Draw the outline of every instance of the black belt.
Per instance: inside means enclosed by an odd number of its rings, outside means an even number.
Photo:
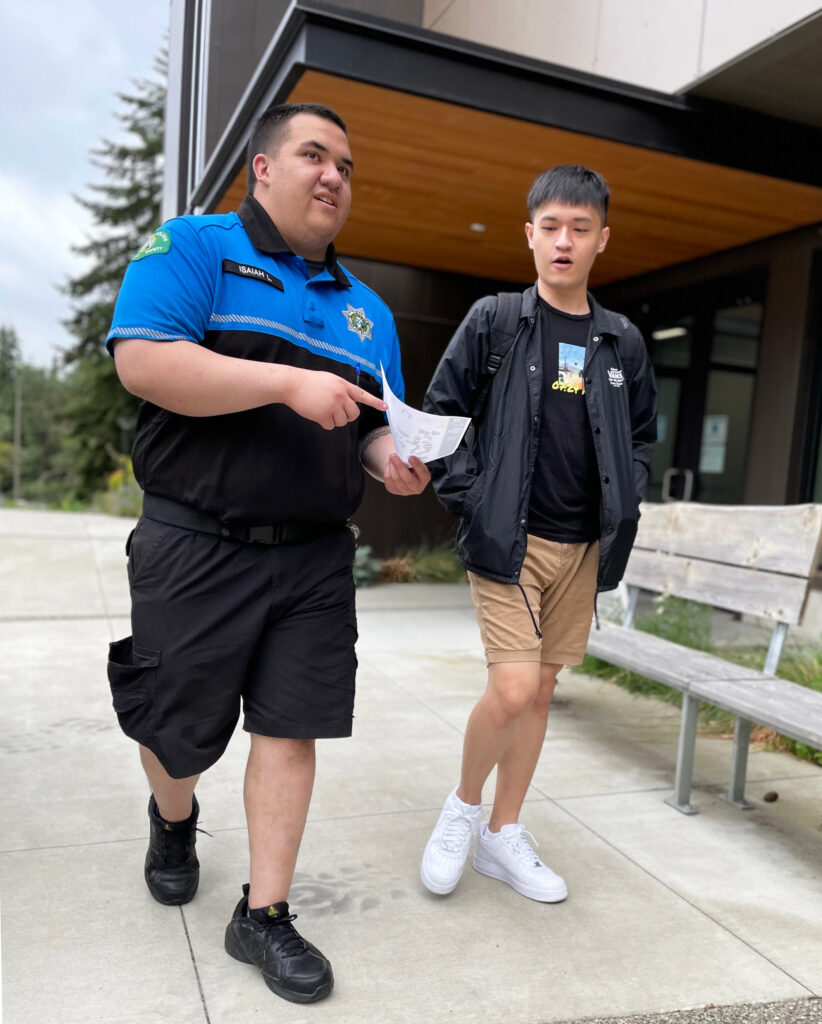
[[[248,525],[225,521],[185,505],[166,498],[146,493],[143,497],[143,514],[146,518],[166,524],[219,536],[228,539],[248,543],[271,545],[294,543],[320,537],[341,530],[347,524],[339,522],[313,523],[283,523],[260,525]]]

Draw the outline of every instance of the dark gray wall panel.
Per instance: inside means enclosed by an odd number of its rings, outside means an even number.
[[[212,0],[209,52],[206,128],[206,162],[227,125],[258,63],[289,6],[288,0]]]
[[[210,29],[206,126],[206,163],[226,127],[259,62],[289,7],[289,0],[212,0]],[[342,0],[334,6],[421,27],[423,15],[423,0]]]

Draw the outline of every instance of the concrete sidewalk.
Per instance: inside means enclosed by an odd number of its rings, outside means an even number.
[[[461,738],[469,710],[484,685],[484,664],[467,586],[390,585],[360,590],[358,703],[354,738],[319,743],[318,779],[291,900],[302,931],[332,959],[337,982],[332,998],[306,1008],[272,996],[255,971],[228,958],[221,947],[224,929],[246,877],[246,841],[241,794],[247,736],[238,731],[224,759],[202,779],[198,792],[201,808],[201,886],[196,899],[185,908],[165,908],[152,901],[143,884],[147,791],[133,744],[120,733],[110,705],[105,669],[107,643],[130,632],[123,544],[133,522],[98,516],[0,509],[0,768],[4,783],[0,843],[5,1024],[115,1022],[122,1024],[237,1024],[275,1019],[283,1024],[375,1024],[495,1021],[517,1024],[640,1016],[644,1022],[822,1021],[822,835],[822,770],[784,754],[754,752],[749,765],[751,812],[739,812],[720,799],[731,742],[705,738],[698,742],[694,799],[702,814],[684,818],[662,802],[672,785],[679,711],[576,673],[563,673],[542,759],[522,815],[546,861],[567,879],[571,896],[563,905],[539,905],[468,868],[458,890],[445,900],[428,894],[419,881],[419,856],[444,798],[457,779]],[[780,793],[774,804],[761,800],[769,789]]]

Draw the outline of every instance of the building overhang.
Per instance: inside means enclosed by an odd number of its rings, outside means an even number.
[[[690,96],[711,99],[772,115],[777,115],[820,129],[822,125],[822,80],[820,76],[820,55],[822,51],[822,12],[817,12],[734,58],[690,85],[686,91]]]
[[[322,102],[334,108],[346,119],[355,164],[352,213],[337,242],[341,254],[515,281],[533,277],[533,262],[524,241],[525,197],[536,174],[556,163],[583,163],[602,172],[612,188],[611,242],[595,265],[594,286],[634,276],[822,221],[822,167],[809,156],[822,148],[821,129],[698,98],[656,93],[310,0],[300,0],[290,7],[189,198],[189,208],[209,212],[236,209],[245,193],[245,145],[254,121],[270,102]]]

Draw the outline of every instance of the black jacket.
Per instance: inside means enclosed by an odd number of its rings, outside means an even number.
[[[523,291],[518,336],[494,379],[477,430],[452,456],[432,462],[429,466],[438,497],[447,510],[460,518],[457,544],[461,562],[468,570],[504,583],[517,583],[527,546],[527,521],[531,483],[539,442],[543,384],[542,355],[539,332],[534,330],[538,310],[536,286]],[[601,308],[589,294],[592,318],[584,365],[585,395],[599,470],[601,490],[601,538],[598,591],[614,589],[622,577],[636,533],[640,503],[646,489],[652,445],[656,438],[656,387],[652,367],[639,330],[623,316]],[[425,411],[442,415],[471,416],[485,373],[497,296],[489,296],[475,303],[450,342],[434,374],[424,402]]]

